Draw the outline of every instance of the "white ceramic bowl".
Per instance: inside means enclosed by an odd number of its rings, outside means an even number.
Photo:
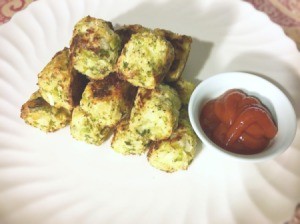
[[[270,82],[258,76],[246,73],[238,72],[232,72],[228,73],[223,73],[210,77],[199,84],[195,89],[190,99],[188,111],[189,113],[190,121],[196,133],[208,150],[213,150],[225,156],[240,160],[255,162],[273,158],[286,150],[292,143],[296,133],[297,123],[295,112],[291,103],[287,97],[280,89]],[[244,155],[232,153],[223,149],[212,142],[205,134],[199,122],[199,115],[201,110],[206,102],[219,96],[229,89],[240,89],[252,96],[259,98],[264,105],[270,110],[278,127],[278,132],[275,138],[272,140],[270,145],[261,153],[250,155]]]

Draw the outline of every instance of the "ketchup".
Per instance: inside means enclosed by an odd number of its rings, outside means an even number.
[[[227,91],[217,98],[209,101],[205,104],[200,114],[200,124],[207,136],[215,143],[226,150],[240,154],[255,154],[263,151],[268,146],[270,142],[276,135],[278,130],[276,125],[273,120],[272,116],[268,110],[257,98],[246,95],[243,91],[236,89],[232,89]]]

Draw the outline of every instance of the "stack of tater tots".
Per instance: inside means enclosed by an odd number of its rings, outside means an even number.
[[[112,135],[111,148],[117,152],[126,155],[147,153],[148,162],[154,167],[167,172],[173,172],[179,170],[186,170],[194,158],[196,150],[197,138],[189,122],[187,108],[189,98],[195,86],[181,77],[191,48],[192,38],[161,29],[151,29],[138,25],[125,25],[115,29],[110,22],[88,16],[78,21],[74,28],[69,48],[65,48],[57,53],[38,75],[38,89],[22,107],[21,112],[21,117],[28,124],[46,132],[54,132],[70,124],[70,133],[77,140],[96,145],[100,145]]]

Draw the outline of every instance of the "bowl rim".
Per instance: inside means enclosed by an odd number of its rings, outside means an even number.
[[[204,148],[209,148],[215,152],[228,158],[237,160],[241,161],[256,162],[264,161],[275,157],[287,150],[292,143],[295,137],[297,128],[297,119],[295,111],[293,106],[291,102],[287,96],[280,88],[270,81],[260,76],[251,73],[241,72],[223,72],[211,76],[199,83],[196,87],[191,95],[190,100],[188,106],[188,113],[191,124],[195,132],[199,139],[203,142]],[[207,99],[204,103],[202,98],[199,99],[199,92],[206,88],[209,83],[217,81],[223,78],[237,78],[237,76],[250,80],[255,80],[261,82],[266,88],[270,88],[277,91],[277,94],[280,94],[286,105],[289,113],[289,117],[291,125],[289,127],[290,133],[289,137],[285,142],[284,147],[276,150],[270,153],[271,150],[265,150],[260,153],[248,155],[239,154],[228,151],[222,148],[217,145],[209,138],[205,134],[199,123],[198,117],[200,112],[199,108],[196,108],[197,112],[194,112],[197,103],[200,108],[199,102],[197,100],[202,102],[202,105],[209,100],[214,98]],[[223,90],[221,93],[216,95],[216,97],[220,95],[225,91],[234,88],[228,88]],[[275,119],[281,119],[276,117],[275,117]],[[272,140],[271,143],[272,146]]]

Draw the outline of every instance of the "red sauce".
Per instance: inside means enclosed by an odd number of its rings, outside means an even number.
[[[275,136],[278,130],[276,125],[273,120],[272,116],[268,110],[257,98],[247,95],[240,90],[234,89],[226,91],[223,95],[206,103],[200,114],[200,124],[207,136],[215,143],[226,150],[240,154],[255,154],[264,150]]]

